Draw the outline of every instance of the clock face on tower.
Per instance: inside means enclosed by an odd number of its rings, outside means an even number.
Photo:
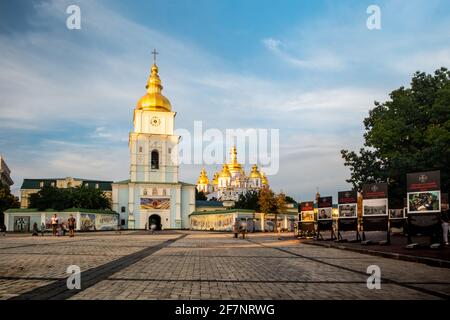
[[[154,115],[151,119],[151,125],[157,127],[155,126],[159,126],[161,122],[160,118],[159,118],[155,116]]]

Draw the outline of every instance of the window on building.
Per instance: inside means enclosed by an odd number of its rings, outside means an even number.
[[[153,150],[151,153],[151,169],[159,169],[159,154],[157,150]]]
[[[44,183],[42,180],[40,183],[40,188],[44,187]]]
[[[52,187],[55,187],[55,183],[53,181],[51,184]]]
[[[139,147],[139,152],[142,153],[143,152],[143,148],[141,147]]]
[[[96,183],[95,188],[98,189],[99,189],[99,183]]]
[[[124,213],[125,213],[126,208],[124,207],[126,206],[122,206],[121,208],[121,212]]]
[[[163,189],[163,196],[166,196],[167,192],[166,193],[166,189]]]
[[[171,148],[168,148],[168,153],[171,154]]]
[[[147,190],[145,188],[143,191],[143,195],[147,195]]]
[[[156,188],[153,188],[152,193],[152,195],[158,195],[158,192]]]

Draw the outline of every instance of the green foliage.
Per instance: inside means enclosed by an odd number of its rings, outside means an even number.
[[[4,224],[4,213],[7,209],[14,208],[19,208],[20,204],[18,198],[11,194],[10,187],[6,185],[5,185],[0,182],[0,224]]]
[[[260,209],[261,213],[266,214],[272,213],[278,211],[276,198],[274,193],[270,188],[266,187],[265,187],[260,190],[259,195],[258,202]]]
[[[234,208],[239,209],[248,209],[258,211],[260,211],[260,207],[258,201],[259,197],[259,193],[256,191],[247,191],[247,192],[240,194],[239,198],[238,199],[234,204]]]
[[[286,203],[293,204],[297,204],[297,201],[292,198],[293,197],[287,196],[285,198]]]
[[[390,198],[404,199],[406,190],[406,173],[431,170],[441,170],[442,189],[445,191],[449,190],[450,184],[450,71],[442,67],[432,75],[421,72],[415,72],[411,82],[411,88],[402,87],[390,93],[390,100],[383,103],[375,102],[375,108],[370,111],[368,117],[364,120],[365,132],[365,148],[360,149],[359,154],[352,151],[342,150],[341,153],[346,165],[350,168],[351,175],[347,182],[351,183],[356,189],[360,190],[362,183],[388,181],[390,188]]]
[[[203,201],[207,200],[207,198],[203,191],[198,191],[196,187],[195,192],[195,200],[203,200]]]
[[[30,195],[29,202],[30,203],[29,208],[36,208],[40,210],[52,209],[57,210],[64,210],[70,208],[97,209],[104,210],[112,208],[109,200],[101,190],[82,186],[74,188],[61,189],[49,186],[44,186],[39,192]]]

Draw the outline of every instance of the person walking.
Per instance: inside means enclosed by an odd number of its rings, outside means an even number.
[[[282,240],[281,235],[281,222],[277,222],[277,230],[278,240]]]
[[[154,223],[152,223],[150,227],[151,229],[152,234],[155,234],[156,230],[156,224]]]
[[[74,237],[74,233],[76,225],[76,220],[73,216],[72,213],[67,221],[69,230],[69,235],[70,237]]]
[[[6,226],[3,224],[1,224],[0,227],[0,234],[3,234],[1,235],[6,236]]]
[[[234,238],[236,239],[238,238],[239,230],[238,222],[236,220],[233,224],[232,229],[233,227]]]
[[[443,235],[443,239],[444,245],[448,246],[449,245],[448,236],[450,219],[450,215],[448,203],[447,205],[446,203],[445,208],[443,204],[443,209],[441,212],[441,218]]]
[[[42,221],[40,229],[41,233],[41,236],[44,236],[46,228],[45,222],[44,224]]]
[[[52,231],[53,236],[57,236],[58,229],[58,225],[59,219],[57,216],[57,214],[54,214],[51,219]]]
[[[32,230],[32,236],[38,236],[39,232],[38,228],[38,224],[35,222],[34,222]]]

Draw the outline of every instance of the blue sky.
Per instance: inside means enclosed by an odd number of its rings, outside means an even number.
[[[151,62],[150,51],[156,47],[159,52],[158,63],[165,93],[177,113],[176,127],[192,129],[194,120],[202,120],[205,128],[280,128],[280,172],[268,178],[275,192],[282,190],[300,200],[310,200],[318,187],[323,195],[336,195],[337,191],[350,187],[344,182],[349,174],[338,153],[342,148],[357,149],[362,145],[363,121],[375,100],[386,101],[389,92],[403,85],[408,86],[412,74],[417,70],[430,72],[442,66],[450,67],[450,3],[446,1],[135,1],[20,1],[0,2],[0,150],[12,171],[15,189],[19,188],[23,178],[68,176],[115,180],[126,179],[128,175],[128,133],[131,128],[133,107],[143,93]],[[82,16],[81,29],[70,31],[65,27],[66,9],[69,4],[79,4]],[[382,30],[368,30],[366,7],[375,3],[381,8]],[[182,165],[180,179],[190,182],[196,181],[200,167]],[[210,173],[216,166],[206,167]]]

